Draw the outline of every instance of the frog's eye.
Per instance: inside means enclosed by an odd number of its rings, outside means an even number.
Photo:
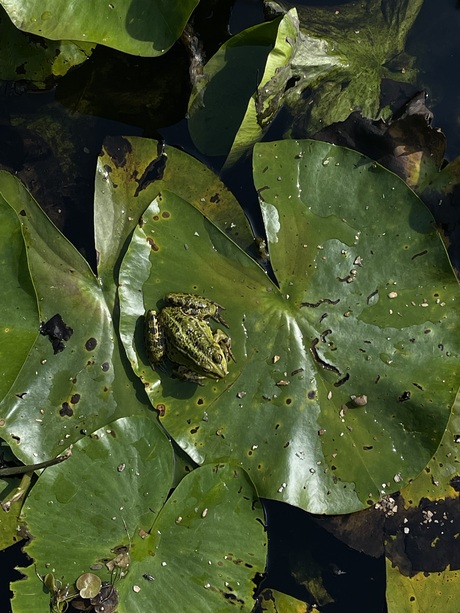
[[[214,352],[213,353],[212,358],[214,362],[219,364],[222,362],[223,356],[221,352],[216,351]]]

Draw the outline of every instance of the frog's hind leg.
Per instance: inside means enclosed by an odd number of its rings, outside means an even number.
[[[225,308],[219,304],[209,299],[198,295],[181,292],[174,292],[166,295],[166,300],[169,304],[180,307],[184,313],[197,317],[201,319],[205,319],[209,317],[228,328],[228,325],[221,315],[221,311],[225,310]]]
[[[153,369],[155,369],[162,364],[166,355],[166,340],[158,321],[157,313],[153,310],[148,310],[145,315],[145,346],[148,360]]]

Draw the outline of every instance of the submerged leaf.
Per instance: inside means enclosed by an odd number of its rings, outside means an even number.
[[[205,65],[203,75],[194,88],[189,103],[189,130],[196,146],[208,155],[228,155],[224,167],[229,167],[261,138],[281,108],[285,106],[291,115],[290,132],[293,136],[310,136],[323,127],[344,119],[354,110],[359,109],[365,117],[377,118],[386,112],[380,107],[380,88],[382,79],[413,80],[412,58],[404,54],[405,40],[424,0],[408,0],[396,3],[392,0],[366,0],[365,5],[351,2],[338,8],[295,6],[289,3],[266,0],[267,7],[281,17],[245,30],[227,41]]]
[[[13,81],[24,80],[33,82],[35,87],[44,88],[51,77],[57,77],[65,75],[71,68],[85,62],[91,54],[95,45],[91,43],[83,41],[79,43],[68,40],[47,40],[41,37],[33,37],[17,29],[10,19],[0,3],[0,79]]]
[[[409,82],[414,79],[413,59],[404,53],[405,41],[422,5],[424,0],[367,0],[361,3],[350,2],[338,7],[298,7],[301,31],[304,37],[292,61],[292,71],[298,82],[295,86],[286,92],[286,102],[293,118],[291,136],[305,136],[312,135],[324,126],[343,120],[354,110],[360,110],[365,117],[376,118],[384,111],[380,106],[380,87],[382,79],[386,78]],[[276,13],[288,11],[292,5],[282,0],[266,0],[265,4]],[[316,69],[318,65],[317,48],[322,47],[321,63],[327,69],[318,74]]]

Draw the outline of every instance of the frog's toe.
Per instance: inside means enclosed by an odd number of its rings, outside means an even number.
[[[215,313],[212,317],[213,319],[227,328],[229,328],[228,324],[226,322],[222,316],[220,311],[224,308],[219,306],[218,306]]]

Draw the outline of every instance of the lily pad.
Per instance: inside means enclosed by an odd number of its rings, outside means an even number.
[[[441,440],[458,387],[458,286],[429,212],[409,188],[398,178],[364,156],[348,150],[315,141],[286,141],[256,145],[253,172],[260,197],[276,284],[272,283],[265,272],[200,212],[177,195],[165,191],[148,207],[134,232],[120,271],[121,335],[130,360],[168,432],[198,464],[229,456],[242,464],[250,474],[261,496],[282,500],[316,513],[346,513],[362,508],[409,482],[425,465]],[[165,295],[173,290],[203,295],[224,306],[236,362],[229,365],[229,374],[220,381],[207,380],[202,387],[151,370],[144,351],[143,318],[145,309],[162,307]]]
[[[95,239],[99,260],[98,272],[106,285],[111,286],[116,279],[120,258],[126,247],[126,243],[143,212],[162,189],[170,190],[185,198],[210,218],[235,241],[245,249],[250,249],[254,240],[248,221],[234,196],[212,171],[190,155],[154,140],[135,137],[108,137],[104,143],[103,151],[98,161],[95,191]]]
[[[30,275],[38,302],[38,318],[35,305],[29,303],[19,317],[11,303],[1,309],[21,347],[14,361],[14,369],[8,375],[10,383],[0,404],[0,434],[7,442],[15,455],[27,464],[48,460],[83,436],[123,414],[135,414],[146,409],[127,374],[124,353],[114,333],[110,310],[115,284],[105,286],[106,294],[84,259],[50,222],[27,191],[15,177],[3,171],[0,175],[0,205],[6,216],[14,214],[19,221],[24,247],[9,251],[9,267],[22,283],[23,294],[30,293]],[[13,293],[3,295],[4,301],[14,299]],[[48,324],[40,329],[39,321]],[[21,306],[20,294],[17,303]]]
[[[459,448],[460,438],[460,394],[457,394],[448,423],[438,448],[425,469],[414,480],[400,491],[405,501],[406,508],[415,504],[422,504],[428,500],[435,501],[440,501],[444,500],[455,505],[455,500],[459,499],[460,486],[458,465],[460,461],[460,452]]]
[[[38,4],[33,0],[0,0],[2,5],[17,28],[53,40],[61,39],[102,44],[134,55],[157,56],[168,50],[179,37],[193,10],[198,5],[198,0],[183,0],[179,3],[165,2],[161,0],[153,0],[147,3],[137,0],[117,0],[113,2],[94,3],[89,0],[43,0]]]
[[[269,588],[265,588],[258,597],[258,601],[262,611],[269,613],[308,613],[308,604],[282,592]]]
[[[439,603],[442,602],[442,610],[446,613],[456,613],[458,609],[460,572],[456,570],[430,574],[426,573],[419,573],[411,577],[404,576],[387,561],[387,599],[388,613],[416,613],[432,611],[439,607]]]
[[[252,603],[253,577],[264,570],[266,539],[263,526],[263,514],[250,481],[240,468],[221,464],[202,467],[184,478],[166,503],[173,476],[173,454],[171,444],[150,417],[135,416],[110,423],[77,443],[69,460],[58,467],[45,470],[29,496],[22,514],[33,537],[26,549],[35,561],[36,571],[42,577],[52,572],[55,585],[72,591],[72,587],[81,574],[89,572],[112,584],[118,593],[118,613],[139,613],[149,610],[153,599],[160,610],[225,611],[234,607],[235,600],[243,610],[250,610]],[[31,565],[24,570],[28,579],[14,583],[13,613],[44,611],[53,596],[44,590]],[[181,590],[173,589],[180,580]]]
[[[401,599],[404,603],[404,591],[415,596],[417,600],[409,602],[425,602],[424,591],[432,589],[441,591],[443,584],[455,583],[456,576],[453,572],[460,566],[456,540],[460,525],[458,513],[460,482],[458,467],[459,458],[458,443],[460,439],[460,403],[458,394],[453,407],[449,422],[436,453],[424,469],[414,480],[401,490],[394,503],[396,509],[387,518],[385,528],[385,551],[388,563],[387,568],[387,577],[388,589],[393,595],[392,585],[396,593],[402,589]],[[395,607],[395,600],[389,596],[389,602]],[[451,594],[453,607],[455,590]],[[395,567],[401,576],[394,571]]]
[[[22,539],[18,518],[23,500],[20,498],[10,504],[7,509],[0,509],[0,550],[3,550],[16,543]],[[0,479],[0,499],[2,503],[10,497],[14,497],[17,493],[20,483],[20,478],[10,478],[8,479]]]
[[[115,300],[118,263],[126,241],[142,212],[161,187],[171,185],[180,193],[189,192],[195,205],[206,211],[223,229],[246,246],[253,240],[248,223],[233,196],[210,170],[188,155],[166,147],[163,152],[159,143],[145,139],[113,139],[107,140],[96,178],[95,230],[99,279],[94,275],[85,260],[51,223],[19,181],[7,172],[0,172],[0,193],[6,233],[10,228],[14,247],[3,256],[13,290],[4,294],[5,330],[15,331],[6,347],[17,343],[10,366],[6,369],[4,397],[0,405],[0,434],[11,446],[14,454],[26,463],[30,464],[49,459],[85,434],[120,416],[144,411],[148,403],[139,381],[131,376],[130,368],[116,334],[112,317],[116,317]],[[63,350],[55,353],[54,339],[39,333],[39,323],[51,320],[60,315],[61,327],[73,329],[66,339],[57,339]],[[187,172],[194,176],[193,185],[183,179]],[[15,305],[23,307],[19,315]]]
[[[2,236],[0,243],[0,276],[2,280],[2,296],[4,301],[0,313],[0,399],[4,397],[13,383],[36,338],[38,322],[38,309],[34,290],[27,267],[26,252],[19,222],[15,213],[10,207],[6,205],[0,192],[0,225]]]

